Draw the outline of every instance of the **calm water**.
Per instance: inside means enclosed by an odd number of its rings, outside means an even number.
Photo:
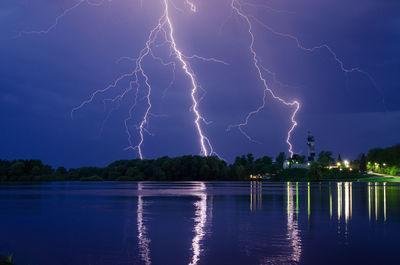
[[[328,183],[318,184],[310,183],[212,182],[169,182],[91,183],[68,182],[33,185],[0,185],[0,253],[13,253],[17,265],[100,264],[243,264],[400,264],[399,254],[400,244],[400,185],[389,183]]]

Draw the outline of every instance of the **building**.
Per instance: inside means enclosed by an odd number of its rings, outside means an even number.
[[[308,161],[310,161],[310,162],[315,160],[316,153],[315,152],[315,140],[314,136],[311,135],[309,131],[308,134],[307,140],[308,152]]]

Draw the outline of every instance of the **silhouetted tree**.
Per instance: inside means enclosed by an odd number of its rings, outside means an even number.
[[[359,165],[359,171],[363,173],[367,171],[367,164],[366,157],[364,153],[362,153],[360,158]]]
[[[248,155],[247,153],[247,161],[250,165],[251,164],[254,162],[254,158],[253,154],[249,153]]]
[[[324,172],[325,168],[324,165],[319,162],[316,161],[311,164],[310,169],[308,173],[309,179],[313,181],[319,181],[322,179]]]
[[[338,163],[343,164],[341,156],[341,154],[339,153],[337,161]]]
[[[294,154],[292,158],[292,162],[295,162],[293,163],[297,162],[301,164],[305,163],[306,159],[306,156],[302,156],[297,154]]]
[[[286,160],[286,156],[284,152],[280,152],[278,156],[276,158],[276,164],[278,168],[282,168],[283,166],[284,161]]]
[[[330,151],[321,151],[318,156],[318,162],[322,165],[320,166],[326,167],[330,164],[334,162],[334,159],[332,157],[332,152]]]
[[[377,163],[382,164],[384,163],[391,166],[400,166],[400,144],[394,146],[386,148],[376,148],[369,150],[368,154],[367,155],[366,160],[372,163]]]
[[[67,172],[66,168],[61,166],[62,167],[58,167],[56,171],[56,175],[59,176],[64,176],[68,173]]]

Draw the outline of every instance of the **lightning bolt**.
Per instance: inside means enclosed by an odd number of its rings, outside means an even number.
[[[265,78],[263,75],[261,70],[265,71],[273,77],[274,82],[284,86],[289,86],[282,83],[276,79],[276,74],[263,66],[254,48],[254,38],[253,27],[250,18],[254,20],[263,27],[275,35],[292,40],[296,43],[297,48],[307,52],[314,52],[317,50],[324,49],[331,55],[333,60],[338,64],[340,70],[346,74],[357,72],[367,77],[376,90],[381,94],[383,105],[386,111],[385,97],[383,91],[380,89],[372,75],[359,67],[346,68],[344,63],[329,45],[325,44],[318,45],[310,48],[303,45],[299,39],[295,36],[287,33],[283,33],[275,30],[255,17],[244,13],[242,6],[246,5],[254,7],[263,7],[275,12],[279,12],[292,13],[281,10],[276,10],[264,5],[257,5],[249,3],[240,3],[236,0],[232,0],[231,5],[232,10],[243,19],[244,19],[248,26],[248,30],[251,40],[249,48],[253,56],[254,65],[264,86],[264,94],[262,100],[262,104],[255,110],[249,113],[241,124],[231,125],[226,129],[229,130],[235,127],[249,140],[255,142],[244,130],[243,127],[247,125],[251,117],[261,111],[265,106],[266,94],[270,94],[275,99],[286,105],[295,107],[295,109],[291,116],[291,121],[292,125],[287,134],[286,142],[289,147],[289,152],[292,157],[293,155],[293,146],[291,142],[291,136],[297,124],[295,117],[300,108],[300,103],[297,101],[293,101],[289,102],[277,96],[268,86]]]
[[[191,87],[190,92],[192,103],[191,111],[194,113],[194,124],[199,138],[200,150],[200,154],[205,156],[214,155],[218,155],[214,150],[210,140],[203,131],[202,127],[202,123],[209,124],[201,114],[198,103],[202,100],[198,98],[199,90],[203,89],[197,82],[196,77],[190,66],[189,60],[196,59],[205,62],[213,62],[228,65],[228,63],[215,58],[207,58],[195,54],[188,56],[184,54],[178,47],[174,34],[174,27],[170,15],[169,0],[162,0],[164,8],[156,26],[151,30],[144,47],[139,53],[136,59],[129,57],[122,57],[117,61],[124,60],[129,60],[135,62],[136,67],[132,72],[124,74],[119,77],[112,83],[103,89],[97,90],[92,93],[89,98],[76,107],[72,109],[71,114],[72,119],[74,113],[93,101],[99,95],[117,87],[121,81],[130,78],[134,79],[129,83],[129,87],[122,93],[111,99],[106,99],[102,101],[111,103],[120,102],[128,93],[136,88],[135,98],[128,112],[128,116],[124,121],[125,131],[128,137],[129,146],[124,150],[137,150],[140,159],[144,159],[143,148],[145,133],[151,134],[147,128],[152,106],[151,99],[152,87],[150,83],[150,79],[143,67],[143,62],[146,57],[149,56],[158,61],[163,65],[173,67],[173,79],[165,91],[171,86],[175,78],[175,73],[176,63],[174,59],[180,64],[183,71],[190,81]],[[146,90],[146,94],[144,98],[146,103],[146,109],[141,121],[136,128],[139,134],[139,139],[136,145],[134,144],[133,137],[131,133],[129,123],[133,118],[133,113],[138,101],[138,97],[142,82]],[[169,45],[171,51],[169,61],[164,61],[162,58],[155,55],[153,48],[157,48],[164,45]],[[185,1],[185,4],[189,5],[191,11],[196,13],[196,7],[191,1]],[[165,40],[159,44],[155,42],[160,36]],[[107,115],[106,120],[108,119],[109,115]],[[115,110],[114,107],[111,111]]]
[[[283,33],[275,30],[271,27],[267,25],[255,17],[253,16],[248,16],[253,19],[263,27],[275,35],[293,40],[296,44],[297,48],[307,52],[314,52],[320,49],[325,49],[331,55],[333,60],[337,63],[341,71],[345,73],[352,73],[357,72],[367,77],[370,81],[376,90],[381,94],[383,106],[386,110],[385,97],[383,91],[380,89],[372,75],[359,67],[346,68],[343,61],[339,58],[337,54],[329,45],[325,44],[318,45],[310,48],[304,46],[301,42],[298,37],[287,33]]]
[[[264,87],[263,95],[261,104],[258,108],[253,111],[249,112],[242,123],[234,125],[230,125],[227,129],[228,131],[232,128],[236,127],[247,138],[251,141],[255,141],[244,131],[243,127],[247,125],[251,117],[258,113],[265,107],[266,103],[266,99],[268,94],[274,99],[278,101],[287,106],[294,107],[294,110],[291,116],[291,126],[287,134],[286,142],[289,147],[289,152],[292,158],[294,153],[293,149],[293,145],[291,142],[291,137],[294,130],[298,123],[295,119],[298,112],[300,108],[300,104],[297,100],[292,101],[288,101],[276,95],[274,91],[268,86],[266,79],[263,74],[263,69],[267,69],[262,66],[262,65],[256,51],[254,47],[255,37],[254,39],[253,27],[248,15],[243,12],[240,4],[236,0],[232,0],[231,5],[232,10],[246,22],[248,28],[248,32],[250,37],[250,42],[249,49],[252,56],[253,62],[259,78],[262,82]]]
[[[49,26],[45,29],[37,31],[21,31],[18,36],[36,34],[46,34],[48,33],[55,28],[56,28],[60,20],[63,18],[69,13],[80,6],[85,3],[91,6],[99,6],[103,4],[106,0],[100,0],[99,2],[95,2],[88,0],[79,0],[76,4],[71,7],[64,10],[61,14],[56,17],[54,23]],[[107,0],[110,2],[113,0]]]
[[[295,12],[290,11],[286,10],[276,9],[271,7],[271,6],[264,4],[260,4],[245,2],[240,3],[241,6],[249,6],[255,8],[262,8],[268,10],[272,12],[278,13],[295,14]]]
[[[194,3],[189,0],[186,0],[185,3],[185,4],[189,6],[189,7],[192,12],[196,12],[197,10],[196,5],[195,7]]]
[[[184,56],[181,51],[177,47],[176,42],[174,36],[174,29],[170,18],[169,11],[168,1],[164,0],[165,12],[165,17],[170,30],[169,30],[172,49],[173,49],[175,54],[182,65],[182,68],[187,76],[188,76],[191,82],[192,89],[191,90],[191,96],[193,104],[192,109],[195,114],[195,120],[194,122],[200,139],[199,140],[201,148],[201,155],[207,156],[214,153],[213,148],[210,141],[204,134],[202,130],[200,122],[205,120],[200,113],[197,99],[198,87],[194,74],[190,68],[190,66],[186,60],[185,62]],[[187,1],[185,2],[191,4],[192,11],[195,10],[193,3]]]
[[[71,117],[73,118],[74,113],[92,102],[96,98],[102,94],[119,87],[122,81],[128,80],[129,84],[122,92],[111,98],[103,99],[104,109],[108,103],[114,104],[102,124],[101,131],[112,112],[118,108],[121,101],[125,99],[131,92],[135,93],[128,111],[128,117],[123,121],[128,140],[129,147],[124,148],[138,151],[139,158],[144,159],[143,146],[146,134],[152,135],[148,128],[150,117],[157,116],[151,112],[152,106],[151,97],[153,89],[150,82],[150,77],[146,72],[143,66],[144,60],[149,57],[167,67],[171,67],[173,77],[170,83],[164,90],[163,96],[175,81],[175,73],[178,64],[190,82],[190,93],[192,104],[190,110],[194,115],[194,126],[197,133],[200,150],[200,154],[205,156],[218,155],[213,149],[211,142],[203,130],[203,126],[210,123],[201,115],[200,104],[206,92],[198,82],[195,74],[191,67],[191,60],[198,60],[229,65],[220,59],[203,57],[195,54],[186,56],[179,48],[175,38],[175,32],[170,13],[170,6],[181,12],[186,12],[176,6],[172,0],[160,0],[163,10],[156,24],[149,33],[143,48],[135,58],[127,57],[122,57],[117,61],[126,60],[132,61],[135,67],[132,71],[121,75],[105,88],[96,90],[85,100],[71,110]],[[264,4],[241,3],[237,0],[231,0],[230,4],[233,16],[235,14],[246,23],[250,39],[249,50],[252,56],[252,60],[259,79],[263,85],[263,95],[261,104],[254,110],[248,113],[243,122],[227,127],[228,131],[235,127],[248,139],[255,142],[244,129],[252,117],[264,109],[268,95],[288,107],[294,108],[290,118],[291,125],[287,133],[286,143],[289,147],[289,152],[292,157],[294,153],[291,138],[297,125],[296,116],[300,108],[300,102],[296,100],[288,100],[278,96],[268,85],[264,74],[270,75],[274,83],[284,86],[289,86],[277,80],[275,73],[264,66],[254,46],[255,40],[252,21],[253,20],[272,33],[283,38],[293,40],[299,49],[308,52],[324,49],[329,53],[342,71],[347,74],[357,72],[366,76],[378,91],[382,92],[382,102],[385,102],[383,92],[369,73],[358,67],[346,68],[344,63],[333,50],[327,44],[323,44],[309,48],[303,45],[299,38],[290,34],[277,31],[265,24],[255,17],[245,13],[241,7],[246,6],[268,9],[273,12],[290,14],[291,12],[272,8]],[[45,29],[38,31],[21,31],[19,35],[36,34],[46,34],[53,30],[65,16],[83,4],[94,6],[100,6],[106,1],[110,2],[113,0],[100,0],[96,2],[89,0],[80,0],[58,15],[53,23]],[[136,108],[139,103],[144,103],[145,107],[144,112],[139,123],[133,126],[131,124],[136,112]],[[156,55],[156,49],[168,45],[170,54],[165,58]],[[197,6],[190,0],[181,0],[191,12],[197,12]],[[131,131],[131,127],[135,128],[139,136],[136,140]],[[140,5],[144,4],[140,0]],[[145,94],[143,97],[141,91]]]

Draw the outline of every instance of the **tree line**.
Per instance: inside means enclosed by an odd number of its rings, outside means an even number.
[[[400,174],[400,144],[389,148],[376,148],[369,151],[366,157],[363,153],[355,160],[351,162],[350,167],[342,167],[329,170],[329,166],[338,162],[342,163],[340,155],[336,161],[332,156],[332,151],[320,151],[317,160],[311,163],[308,169],[291,166],[298,163],[302,164],[306,162],[306,157],[297,155],[287,159],[283,151],[274,159],[268,156],[256,158],[251,154],[236,157],[233,163],[229,164],[215,156],[206,157],[189,155],[172,158],[166,156],[156,159],[144,159],[122,160],[116,161],[103,168],[97,167],[84,167],[67,169],[63,167],[53,168],[49,165],[44,164],[39,160],[16,160],[12,161],[0,160],[0,181],[74,181],[78,180],[85,181],[95,180],[120,181],[163,180],[197,180],[201,181],[222,180],[248,180],[250,175],[266,175],[273,180],[305,180],[318,181],[326,179],[348,179],[360,177],[360,173],[366,173],[368,160],[368,170],[373,166],[374,171],[392,175]],[[290,161],[288,168],[284,168],[285,161]],[[379,163],[379,167],[375,167],[375,163]]]
[[[386,148],[375,148],[368,151],[367,157],[368,165],[368,169],[378,173],[395,176],[400,176],[400,144],[394,146]]]
[[[387,164],[387,165],[400,167],[400,144],[394,146],[386,148],[376,148],[369,150],[369,151],[367,155],[367,161],[371,163]]]
[[[97,167],[90,167],[72,168],[68,170],[64,167],[60,167],[55,170],[50,166],[44,164],[39,160],[16,160],[12,161],[0,160],[0,181],[41,181],[76,180],[119,180],[123,181],[140,180],[199,180],[203,181],[214,180],[241,180],[248,179],[250,174],[275,174],[281,170],[285,158],[284,153],[280,153],[273,164],[273,158],[266,156],[255,159],[253,155],[249,154],[237,157],[233,163],[229,164],[215,156],[210,156],[206,157],[189,155],[172,158],[166,156],[156,159],[144,159],[122,160],[116,161],[103,168]]]

